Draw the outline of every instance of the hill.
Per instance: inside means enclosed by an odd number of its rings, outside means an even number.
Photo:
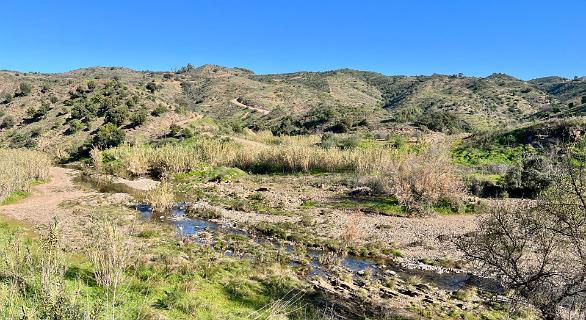
[[[581,116],[586,108],[586,78],[569,79],[551,77],[525,81],[503,74],[496,74],[483,78],[453,75],[409,76],[388,76],[378,73],[344,69],[325,72],[300,72],[284,74],[258,75],[247,69],[206,65],[196,68],[189,65],[175,72],[152,72],[113,67],[99,67],[80,69],[58,74],[23,73],[7,71],[0,72],[0,142],[11,147],[32,146],[65,157],[88,145],[118,143],[107,139],[131,141],[158,139],[167,136],[172,124],[181,126],[206,116],[221,128],[236,130],[247,127],[257,130],[270,130],[277,134],[301,134],[327,131],[385,133],[407,130],[420,129],[451,133],[484,131],[508,126],[513,127],[534,121]]]

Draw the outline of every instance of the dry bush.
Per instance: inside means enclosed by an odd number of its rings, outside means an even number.
[[[36,151],[20,149],[15,150],[9,149],[0,149],[0,201],[6,198],[12,191],[28,191],[31,181],[36,180],[47,180],[49,177],[49,169],[51,165],[51,160],[46,154]]]
[[[64,279],[65,269],[63,252],[61,244],[60,231],[57,221],[55,220],[51,226],[47,235],[43,241],[43,254],[41,257],[41,285],[43,298],[47,304],[55,308],[60,301],[59,300],[63,293]]]
[[[93,266],[94,274],[97,284],[104,288],[107,298],[110,303],[112,319],[115,319],[115,312],[118,296],[125,277],[124,273],[128,263],[129,253],[128,244],[115,224],[115,222],[104,216],[98,218],[95,222],[92,228],[92,241],[87,253]]]
[[[557,164],[557,171],[554,175],[554,182],[538,201],[504,205],[492,208],[479,225],[479,231],[468,237],[462,237],[457,243],[467,258],[474,262],[489,275],[495,276],[518,297],[532,304],[539,309],[545,319],[561,319],[563,313],[579,313],[574,319],[583,319],[586,305],[586,169],[584,160],[576,162],[572,158]]]
[[[354,214],[347,217],[346,221],[346,225],[342,234],[342,238],[343,242],[347,245],[351,245],[355,243],[360,237],[359,231],[359,227],[361,220],[361,216]]]
[[[401,205],[414,212],[423,213],[427,212],[436,203],[441,199],[445,199],[450,201],[456,202],[460,201],[465,190],[464,186],[460,179],[456,168],[452,165],[446,143],[438,142],[434,142],[430,147],[418,154],[411,153],[407,153],[395,158],[388,173],[389,179],[389,188]]]
[[[154,189],[146,192],[141,200],[151,205],[152,210],[155,212],[162,213],[168,210],[172,207],[175,202],[175,198],[172,186],[170,182],[164,181]]]
[[[92,163],[95,169],[99,171],[101,171],[103,168],[103,155],[102,151],[98,148],[92,148],[92,150],[90,152],[90,158],[92,159]]]

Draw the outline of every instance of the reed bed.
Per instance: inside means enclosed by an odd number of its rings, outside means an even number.
[[[36,151],[21,149],[0,149],[0,203],[13,192],[18,191],[28,191],[32,181],[47,180],[49,177],[49,168],[51,164],[51,160],[46,154]]]
[[[183,172],[188,172],[204,165],[236,167],[254,173],[300,173],[323,172],[351,172],[362,173],[383,172],[392,164],[398,153],[394,148],[379,148],[348,150],[343,150],[335,148],[325,149],[315,145],[308,145],[304,139],[283,138],[281,144],[275,145],[256,144],[243,146],[231,141],[207,139],[187,144],[171,144],[158,147],[146,146],[123,146],[103,151],[99,155],[100,159],[93,161],[100,163],[96,167],[102,166],[111,173],[133,176],[140,176],[149,175],[157,177]]]

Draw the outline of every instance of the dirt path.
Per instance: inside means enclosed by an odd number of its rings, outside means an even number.
[[[67,201],[89,199],[94,198],[100,194],[80,189],[74,185],[73,180],[76,170],[68,169],[57,167],[51,167],[50,172],[51,180],[47,183],[32,188],[30,196],[23,200],[17,203],[0,207],[0,214],[24,222],[32,227],[36,231],[44,229],[51,224],[54,218],[58,219],[62,229],[63,236],[73,241],[80,233],[80,229],[90,221],[88,217],[63,204]]]
[[[236,99],[234,99],[230,101],[230,102],[240,107],[252,110],[258,112],[262,113],[262,114],[266,115],[270,113],[270,111],[265,109],[249,106],[244,104],[240,102]]]

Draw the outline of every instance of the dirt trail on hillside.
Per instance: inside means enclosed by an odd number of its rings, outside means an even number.
[[[49,171],[51,179],[49,182],[32,188],[31,193],[27,198],[15,204],[0,206],[0,214],[23,222],[31,227],[36,231],[42,230],[51,224],[55,216],[60,224],[63,236],[73,243],[81,232],[81,228],[89,222],[89,217],[78,212],[75,209],[62,204],[67,201],[82,200],[94,198],[100,194],[80,189],[74,185],[73,179],[77,171],[75,170],[57,167],[51,167]]]
[[[249,106],[238,101],[238,99],[234,99],[230,101],[230,102],[240,107],[259,112],[265,115],[269,114],[270,112],[269,110],[251,106]]]

